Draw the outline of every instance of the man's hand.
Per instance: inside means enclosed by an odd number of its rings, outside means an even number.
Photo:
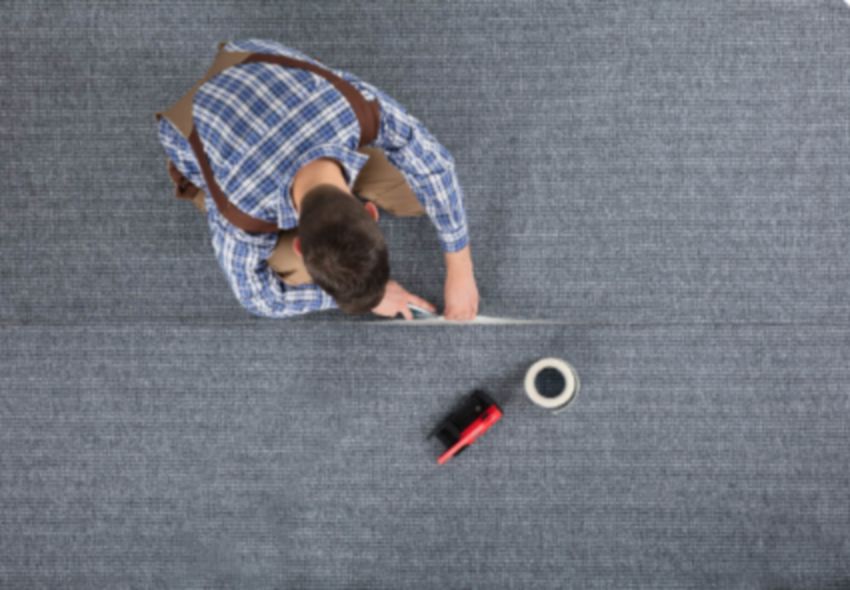
[[[413,320],[413,315],[407,303],[411,303],[435,313],[436,313],[436,307],[430,303],[423,299],[406,291],[400,284],[393,280],[389,280],[387,284],[384,297],[380,304],[371,310],[376,315],[387,317],[394,317],[400,312],[406,320]]]
[[[445,254],[446,264],[446,277],[444,295],[445,305],[444,316],[446,320],[465,321],[474,319],[478,313],[479,295],[474,276],[470,250],[468,245],[458,252]]]

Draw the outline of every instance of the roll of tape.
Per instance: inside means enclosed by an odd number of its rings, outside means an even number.
[[[556,412],[560,411],[570,403],[578,392],[580,385],[578,374],[568,362],[555,358],[544,358],[534,363],[528,370],[525,377],[524,385],[526,394],[533,403],[543,408]]]

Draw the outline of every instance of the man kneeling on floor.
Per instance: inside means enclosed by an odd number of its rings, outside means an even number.
[[[348,314],[372,312],[380,316],[413,318],[408,303],[436,312],[435,307],[390,279],[387,245],[377,223],[382,210],[397,216],[428,215],[437,229],[446,264],[444,318],[452,320],[471,320],[477,315],[479,298],[473,271],[461,188],[458,183],[452,156],[421,123],[386,93],[345,71],[326,67],[307,55],[275,42],[254,39],[220,44],[216,60],[203,80],[168,111],[157,114],[159,137],[168,156],[168,169],[179,197],[188,198],[206,215],[215,254],[237,299],[251,313],[266,317],[283,317],[337,307]]]

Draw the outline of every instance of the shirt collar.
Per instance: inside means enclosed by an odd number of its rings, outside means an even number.
[[[339,162],[343,167],[346,183],[349,189],[353,189],[354,184],[361,170],[368,160],[369,156],[339,144],[326,143],[313,146],[296,158],[286,171],[282,180],[282,196],[279,200],[278,225],[283,229],[290,229],[295,226],[298,218],[298,213],[294,208],[291,195],[291,188],[296,172],[310,162],[319,158],[331,158]]]

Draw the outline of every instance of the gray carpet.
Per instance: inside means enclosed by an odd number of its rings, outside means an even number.
[[[850,587],[850,231],[850,8],[842,1],[584,2],[344,3],[58,2],[5,2],[0,30],[0,171],[4,180],[0,227],[0,588],[692,588],[837,589]],[[172,199],[152,114],[175,101],[207,67],[219,41],[252,37],[278,40],[380,86],[409,108],[455,156],[466,201],[483,314],[554,320],[541,326],[388,327],[331,311],[290,320],[262,320],[240,309],[214,259],[205,224],[190,205]],[[424,437],[440,417],[475,386],[500,399],[506,416],[481,442],[444,467],[435,466],[436,446]],[[396,278],[440,305],[443,269],[436,235],[427,220],[385,220]],[[568,411],[554,418],[528,403],[521,392],[522,371],[541,355],[567,358],[581,372],[582,392]]]

